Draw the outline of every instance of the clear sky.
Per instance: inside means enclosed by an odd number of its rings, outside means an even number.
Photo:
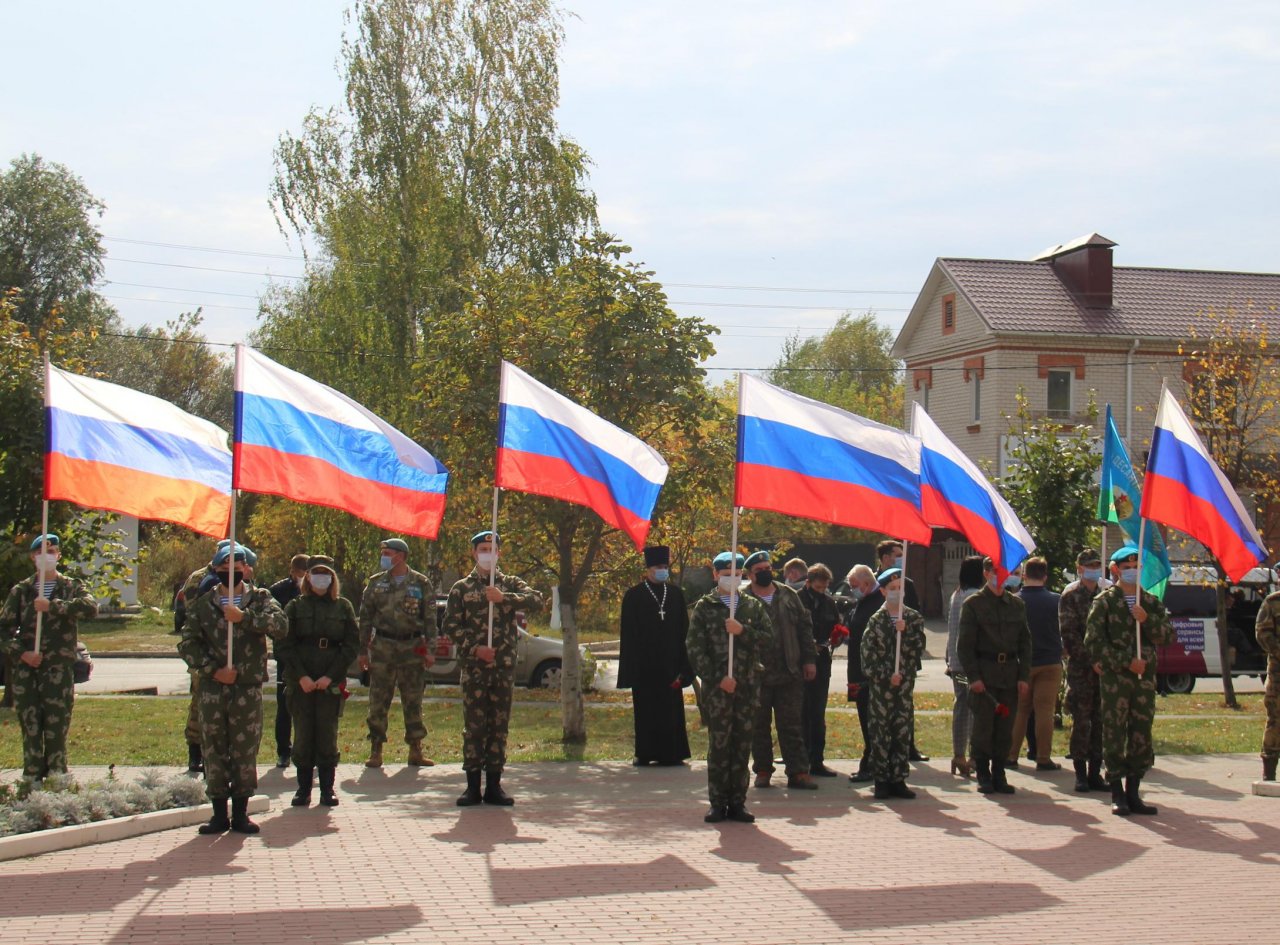
[[[573,0],[563,52],[561,125],[592,157],[602,225],[628,242],[667,287],[675,308],[722,325],[714,369],[770,366],[787,333],[821,331],[845,310],[873,309],[896,330],[938,255],[1028,259],[1047,247],[1095,231],[1116,241],[1118,264],[1278,272],[1280,268],[1280,5],[1273,2],[832,2],[737,0]],[[202,304],[211,340],[236,340],[255,322],[255,298],[269,282],[301,272],[297,246],[280,235],[267,200],[274,146],[282,131],[297,131],[309,107],[337,104],[342,88],[335,69],[347,0],[44,2],[1,7],[0,163],[28,151],[68,165],[109,207],[101,222],[109,254],[105,292],[130,324],[157,323]],[[206,252],[148,244],[180,244],[234,252]]]

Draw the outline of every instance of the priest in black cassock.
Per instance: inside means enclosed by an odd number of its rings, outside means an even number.
[[[688,660],[685,643],[689,621],[685,598],[680,588],[669,582],[669,547],[657,546],[644,549],[645,579],[626,592],[622,601],[618,689],[632,689],[635,737],[635,765],[679,765],[691,756],[688,742],[682,689],[691,683],[694,675]]]

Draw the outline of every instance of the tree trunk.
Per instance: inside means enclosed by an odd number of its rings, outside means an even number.
[[[576,619],[576,597],[571,589],[561,586],[560,591],[560,609],[562,628],[563,648],[561,686],[562,714],[562,740],[566,743],[581,744],[587,741],[581,675],[581,666]]]
[[[1217,583],[1217,632],[1219,652],[1221,662],[1224,703],[1228,708],[1238,709],[1239,705],[1234,689],[1230,655],[1229,630],[1227,611],[1227,579],[1219,565],[1219,579]]]

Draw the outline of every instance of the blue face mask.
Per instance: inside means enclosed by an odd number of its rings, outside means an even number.
[[[901,569],[903,566],[904,556],[900,554],[895,557],[893,566]]]
[[[393,561],[390,555],[382,555],[380,558],[380,567],[384,570],[390,570],[393,565]]]
[[[1082,580],[1096,582],[1100,580],[1102,576],[1102,568],[1086,568],[1080,572]]]
[[[1021,575],[1011,574],[1004,580],[1004,585],[1006,589],[1015,590],[1021,587],[1022,581]]]
[[[1129,569],[1121,569],[1119,573],[1120,581],[1125,584],[1134,584],[1137,580],[1138,572],[1136,568],[1131,568]]]
[[[654,580],[659,583],[666,582],[669,578],[669,570],[665,568],[658,568],[654,570]]]

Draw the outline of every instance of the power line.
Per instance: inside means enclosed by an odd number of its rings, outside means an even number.
[[[260,294],[233,293],[204,289],[191,289],[182,287],[135,283],[112,280],[105,280],[104,284],[109,285],[135,287],[171,291],[199,293],[250,299],[260,299]]]

